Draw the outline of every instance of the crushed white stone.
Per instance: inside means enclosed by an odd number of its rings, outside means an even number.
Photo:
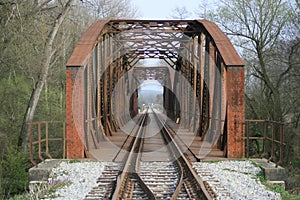
[[[93,161],[72,163],[69,161],[62,161],[57,167],[53,168],[48,181],[50,187],[59,183],[66,183],[65,186],[57,189],[54,194],[48,194],[55,197],[54,199],[49,196],[49,200],[82,200],[90,191],[96,184],[97,179],[101,174],[108,162],[91,162]]]
[[[259,180],[257,176],[261,169],[255,166],[249,161],[221,161],[212,163],[208,162],[201,162],[193,163],[194,168],[197,170],[199,175],[201,176],[201,172],[205,171],[212,175],[205,179],[209,183],[211,184],[214,189],[218,190],[219,189],[214,187],[222,187],[221,191],[227,193],[229,195],[218,194],[218,199],[265,199],[267,200],[272,199],[277,200],[281,199],[280,194],[268,190]],[[81,162],[71,163],[68,161],[62,161],[57,167],[53,168],[52,172],[48,181],[50,186],[59,183],[69,183],[63,187],[56,190],[54,194],[55,198],[49,196],[48,200],[81,200],[91,191],[92,187],[96,186],[96,181],[103,171],[106,165],[111,165],[111,162]],[[219,185],[215,186],[213,184],[217,181]]]
[[[193,163],[194,168],[196,169],[200,177],[208,182],[215,191],[217,191],[219,187],[226,190],[216,194],[218,195],[217,199],[241,199],[254,200],[258,199],[263,200],[280,200],[281,198],[280,194],[269,190],[260,182],[257,176],[261,169],[255,166],[249,161],[222,161],[213,163],[207,162],[201,162]],[[205,172],[206,172],[213,176],[210,176],[205,177]],[[217,179],[218,184],[214,185]],[[229,197],[227,195],[223,195],[227,193]]]

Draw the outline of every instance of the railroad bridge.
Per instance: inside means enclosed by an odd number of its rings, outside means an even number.
[[[114,132],[133,120],[139,112],[139,99],[141,88],[144,82],[150,80],[160,85],[163,91],[163,113],[180,126],[192,132],[202,140],[223,151],[224,157],[235,158],[244,157],[244,128],[243,124],[245,115],[244,100],[244,64],[226,35],[220,30],[216,24],[206,20],[130,20],[115,19],[97,21],[83,34],[66,65],[66,136],[71,139],[66,141],[66,158],[82,158],[94,149],[101,149],[100,141],[114,136]],[[140,61],[149,59],[157,62],[157,66],[139,65]]]

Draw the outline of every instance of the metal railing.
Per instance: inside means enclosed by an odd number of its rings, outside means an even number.
[[[73,126],[73,122],[55,121],[45,121],[41,122],[34,122],[28,123],[29,128],[30,132],[29,139],[30,159],[34,166],[38,167],[36,160],[38,159],[43,162],[45,161],[45,157],[52,159],[53,158],[57,158],[62,159],[66,158],[66,142],[71,139],[66,137],[66,126]]]
[[[64,159],[67,157],[66,146],[68,141],[72,141],[77,133],[76,126],[75,128],[76,121],[41,121],[39,122],[32,122],[27,124],[29,128],[29,141],[30,159],[34,166],[38,167],[37,160],[44,162],[46,158],[51,158]],[[98,141],[100,137],[104,137],[103,132],[100,127],[93,122],[97,121],[101,121],[101,118],[90,118],[89,120],[77,119],[79,123],[84,123],[83,127],[85,133],[90,135],[84,135],[84,144],[87,151],[90,145],[96,146]],[[122,116],[122,123],[129,121],[127,114],[126,116]],[[72,132],[67,137],[66,132],[67,129]],[[91,128],[94,128],[94,131],[91,131]]]
[[[245,144],[246,156],[247,158],[254,157],[258,157],[262,158],[264,157],[268,159],[268,162],[277,160],[276,167],[282,163],[283,159],[283,146],[286,144],[283,142],[284,128],[284,124],[280,122],[273,121],[267,120],[245,120]]]

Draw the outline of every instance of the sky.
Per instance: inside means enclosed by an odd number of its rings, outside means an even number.
[[[218,0],[131,0],[132,4],[137,8],[138,12],[138,19],[153,19],[157,20],[162,19],[172,19],[172,14],[174,15],[173,11],[177,7],[185,7],[192,15],[187,19],[199,19],[199,16],[196,15],[195,12],[200,7],[212,8]],[[162,86],[157,81],[153,80],[145,80],[141,86],[141,90],[151,90],[162,91]],[[157,66],[156,61],[148,59],[145,65],[153,65]]]
[[[140,86],[140,89],[143,90],[151,90],[160,91],[162,94],[163,90],[162,85],[156,80],[148,80],[144,81]]]
[[[199,5],[203,7],[212,7],[216,2],[216,0],[131,0],[132,4],[138,9],[140,18],[143,19],[171,19],[171,18],[173,11],[176,7],[180,7],[184,6],[192,15],[188,18],[191,19],[196,19],[200,17],[195,14],[196,9],[199,8]]]

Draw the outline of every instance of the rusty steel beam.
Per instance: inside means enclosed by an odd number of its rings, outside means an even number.
[[[124,94],[117,94],[117,101],[126,106],[130,98],[128,93],[132,78],[126,75],[140,59],[151,58],[163,59],[175,70],[187,79],[188,83],[180,81],[170,87],[181,96],[182,108],[173,100],[171,91],[165,90],[166,107],[169,111],[174,106],[174,112],[168,111],[169,115],[178,117],[180,111],[182,115],[182,121],[186,127],[194,130],[198,129],[204,138],[206,131],[213,126],[220,127],[219,124],[211,124],[215,114],[222,120],[220,129],[216,127],[214,131],[222,129],[223,137],[227,137],[227,143],[228,157],[242,156],[236,151],[244,151],[241,143],[228,141],[234,138],[238,140],[244,135],[241,126],[235,126],[232,117],[242,121],[244,111],[241,94],[244,87],[242,77],[243,63],[227,37],[214,23],[204,20],[123,20],[105,20],[94,23],[83,35],[70,58],[67,64],[67,68],[73,68],[79,76],[82,72],[87,69],[86,102],[86,108],[82,107],[81,98],[77,93],[73,98],[74,86],[72,80],[73,72],[67,71],[67,119],[71,121],[81,117],[74,115],[86,112],[85,120],[87,124],[85,134],[79,129],[73,143],[79,146],[78,151],[73,154],[81,156],[82,147],[77,137],[87,134],[86,138],[89,146],[94,137],[99,136],[95,127],[93,109],[96,109],[99,129],[109,135],[116,130],[118,120],[122,125],[130,119],[123,107],[110,103],[115,85],[121,77],[126,76],[119,85]],[[216,77],[217,71],[221,71],[221,77],[226,90],[221,99],[217,99],[220,86]],[[131,109],[132,114],[137,114],[137,94],[133,94]],[[68,105],[74,103],[76,97],[79,112],[73,113],[73,106]],[[140,72],[141,74],[133,76],[140,80],[148,76]],[[196,100],[198,100],[200,116],[196,115]],[[97,87],[96,102],[92,96],[96,86]],[[118,114],[114,117],[111,109],[116,109]],[[231,89],[231,87],[238,84],[240,88]],[[155,77],[161,77],[163,72],[159,72]],[[160,81],[168,82],[169,80],[159,78]],[[105,67],[109,68],[101,75]],[[97,70],[97,80],[93,80],[95,76]],[[231,98],[238,95],[238,100]],[[243,113],[240,115],[232,115],[239,112]],[[185,89],[190,85],[191,91]],[[99,52],[93,53],[96,47]],[[97,59],[97,64],[92,63]],[[67,154],[72,154],[70,149]],[[80,85],[76,88],[84,87]],[[71,148],[67,142],[67,146]]]
[[[68,61],[67,66],[84,66],[89,53],[94,48],[96,43],[98,42],[98,38],[106,31],[107,32],[108,28],[103,28],[106,26],[111,26],[111,24],[121,24],[120,30],[126,30],[127,26],[134,23],[149,24],[150,21],[162,24],[165,27],[169,27],[164,32],[176,32],[177,30],[186,31],[187,26],[188,27],[200,33],[204,32],[211,36],[218,50],[222,56],[222,58],[227,66],[243,66],[243,62],[226,36],[215,24],[209,21],[205,20],[184,20],[184,23],[181,23],[176,20],[109,20],[100,20],[92,25],[88,30],[82,37],[78,43],[73,53]],[[180,26],[180,28],[174,28],[175,26]],[[166,31],[170,29],[172,31]]]

